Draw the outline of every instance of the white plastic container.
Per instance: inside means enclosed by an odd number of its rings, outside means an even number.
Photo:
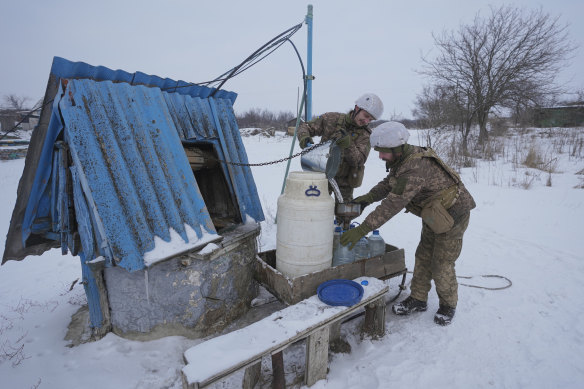
[[[328,191],[328,182],[324,173],[312,172],[291,172],[286,181],[285,191],[278,199],[277,224],[276,269],[291,278],[310,273],[323,270],[331,266],[332,259],[333,233],[331,229],[331,221],[334,217],[334,201]]]

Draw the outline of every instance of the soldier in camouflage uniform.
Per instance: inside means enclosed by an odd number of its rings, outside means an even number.
[[[304,149],[310,144],[314,144],[312,137],[321,136],[322,143],[333,139],[342,150],[342,158],[338,171],[334,177],[339,187],[344,202],[349,202],[353,197],[353,190],[361,185],[364,174],[364,166],[370,151],[370,144],[369,139],[371,131],[366,125],[372,120],[379,119],[383,111],[383,105],[378,96],[370,93],[364,95],[357,99],[355,107],[347,114],[331,112],[322,115],[310,121],[300,125],[297,132],[300,147]]]
[[[423,222],[421,238],[415,254],[415,264],[410,296],[403,301],[394,305],[392,309],[395,314],[402,315],[427,310],[427,298],[433,278],[439,299],[439,308],[434,318],[437,324],[448,325],[453,318],[458,300],[455,263],[461,252],[463,235],[469,223],[470,212],[476,205],[471,195],[465,187],[457,173],[447,165],[430,149],[407,144],[409,133],[400,122],[385,122],[374,129],[370,138],[372,145],[381,159],[386,161],[386,167],[390,172],[387,177],[376,185],[365,195],[357,197],[353,202],[360,203],[362,209],[373,202],[381,201],[380,205],[357,227],[344,233],[341,238],[342,245],[354,244],[369,232],[380,227],[403,209],[421,217]]]

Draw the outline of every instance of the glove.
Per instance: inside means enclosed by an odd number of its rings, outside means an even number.
[[[302,138],[301,138],[299,142],[299,144],[302,149],[306,148],[309,143],[311,144],[315,144],[310,136],[306,136]]]
[[[365,221],[358,226],[347,231],[341,235],[340,242],[343,246],[350,245],[348,249],[353,249],[353,248],[359,240],[372,230]]]
[[[367,193],[367,194],[359,196],[352,200],[351,202],[360,204],[362,213],[365,208],[365,207],[369,205],[374,202],[373,195],[372,193]]]
[[[341,149],[345,149],[349,147],[351,143],[351,134],[348,134],[336,140],[335,144],[341,148]]]

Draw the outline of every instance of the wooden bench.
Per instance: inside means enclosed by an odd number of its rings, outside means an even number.
[[[243,386],[253,387],[259,376],[259,367],[263,356],[277,355],[281,358],[281,352],[294,342],[307,338],[305,385],[310,386],[319,380],[326,378],[328,365],[329,329],[332,324],[339,323],[365,306],[365,321],[361,332],[376,338],[385,335],[385,302],[383,298],[389,287],[382,281],[371,277],[360,277],[354,280],[359,283],[365,279],[369,283],[363,286],[365,292],[360,302],[350,307],[338,306],[330,306],[324,303],[315,295],[283,309],[263,319],[244,328],[211,339],[186,350],[184,356],[186,365],[182,370],[183,388],[188,389],[202,388],[228,376],[243,368],[249,368],[245,375],[253,378],[244,381]]]

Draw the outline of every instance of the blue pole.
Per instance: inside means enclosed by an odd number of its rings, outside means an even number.
[[[307,92],[306,101],[306,111],[307,121],[310,121],[312,118],[312,80],[315,78],[312,74],[312,37],[313,15],[313,6],[309,4],[307,14],[305,20],[308,28],[307,37],[307,79],[306,94]]]

